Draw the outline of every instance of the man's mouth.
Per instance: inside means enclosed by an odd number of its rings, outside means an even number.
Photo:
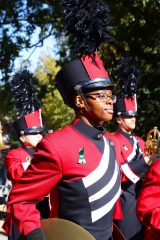
[[[104,109],[106,113],[107,112],[111,114],[113,114],[113,109],[111,109],[106,108]]]

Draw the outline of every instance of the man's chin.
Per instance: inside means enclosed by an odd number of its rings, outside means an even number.
[[[111,115],[108,115],[105,121],[108,122],[106,121],[111,121],[113,117],[113,114],[109,114]]]

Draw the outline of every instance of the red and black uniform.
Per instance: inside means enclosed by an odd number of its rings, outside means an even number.
[[[131,134],[125,132],[120,130],[111,137],[112,140],[116,139],[115,146],[116,148],[117,141],[121,150],[120,151],[121,176],[122,182],[121,186],[122,188],[122,193],[120,198],[121,200],[123,215],[123,221],[116,221],[116,225],[120,228],[127,240],[132,239],[136,239],[138,240],[143,239],[143,234],[144,230],[142,224],[138,220],[136,214],[136,201],[138,192],[141,185],[141,179],[144,175],[148,167],[144,160],[143,154],[144,152],[144,141],[140,138]]]
[[[156,240],[160,239],[160,159],[152,165],[145,176],[144,181],[137,200],[137,215],[139,219],[146,227],[145,236],[144,240]]]
[[[120,173],[118,164],[115,158],[114,147],[112,142],[103,131],[94,128],[87,125],[80,119],[76,119],[72,125],[50,134],[42,139],[37,146],[37,150],[30,166],[23,176],[12,190],[8,205],[8,209],[19,228],[22,234],[32,237],[32,231],[40,228],[40,219],[39,212],[36,210],[34,202],[41,201],[50,191],[51,197],[51,217],[57,217],[66,219],[74,222],[80,225],[90,232],[94,236],[96,240],[105,240],[110,239],[112,232],[112,218],[115,204],[120,195],[121,190],[120,183]]]
[[[31,159],[32,159],[34,154],[34,150],[30,148],[28,148],[24,146],[18,148],[16,148],[9,151],[6,155],[5,160],[5,164],[7,171],[7,176],[8,178],[12,183],[13,186],[20,177],[21,177],[24,172],[28,167],[30,165]]]
[[[34,150],[25,146],[23,146],[18,148],[12,149],[6,154],[5,161],[5,165],[7,172],[7,178],[11,181],[12,185],[13,186],[14,186],[26,170],[29,166],[33,157],[34,153]],[[40,211],[42,219],[43,218],[47,218],[49,215],[49,208],[48,197],[45,197],[43,200],[38,203],[37,202],[36,208]],[[11,224],[11,221],[10,216],[8,216],[4,224],[4,228],[10,236],[9,240],[13,239],[13,240],[18,238],[19,236],[19,232],[15,225],[13,225],[12,230],[12,235],[11,232],[11,228],[9,231],[8,228],[6,225]]]
[[[11,182],[13,187],[15,185],[17,181],[22,175],[28,167],[29,166],[34,153],[33,149],[23,146],[18,148],[12,149],[6,154],[5,161],[5,165],[7,172],[7,177]],[[12,240],[18,239],[20,235],[18,230],[14,223],[11,220],[10,216],[8,215],[3,226],[9,236],[9,239]],[[7,225],[9,225],[9,231],[7,226]],[[12,225],[12,229],[11,227]]]

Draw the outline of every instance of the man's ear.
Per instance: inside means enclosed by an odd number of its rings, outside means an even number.
[[[117,117],[116,120],[118,124],[121,124],[121,118],[119,117]]]
[[[85,105],[84,106],[84,102],[81,97],[81,96],[78,95],[76,96],[74,102],[75,100],[75,105],[79,108],[83,108]]]
[[[22,143],[24,143],[25,142],[24,135],[21,135],[19,138]]]

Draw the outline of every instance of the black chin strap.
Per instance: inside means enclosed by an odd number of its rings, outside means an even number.
[[[83,100],[87,111],[90,111],[90,108],[83,93],[82,94],[81,86],[80,85],[76,85],[75,88],[75,90],[80,97],[81,95],[82,100]]]

